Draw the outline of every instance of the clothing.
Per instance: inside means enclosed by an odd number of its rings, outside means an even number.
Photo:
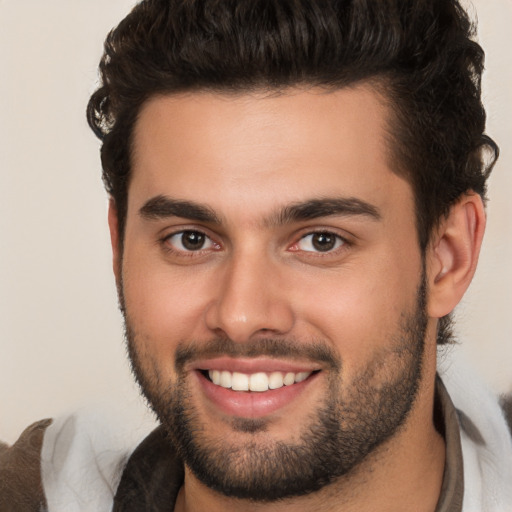
[[[77,416],[54,421],[45,420],[28,428],[13,447],[0,446],[0,512],[44,512],[78,512],[114,512],[169,511],[183,482],[183,466],[162,427],[155,428],[133,451],[127,446],[123,447],[117,435],[98,428],[98,422]],[[436,382],[436,425],[446,439],[446,461],[442,489],[436,512],[512,512],[512,439],[497,400],[470,375],[450,367]]]
[[[444,383],[456,408],[458,422],[460,426],[464,479],[464,503],[463,512],[512,512],[512,441],[509,428],[512,423],[512,418],[508,418],[508,426],[501,408],[493,393],[480,383],[478,379],[463,366],[452,361],[444,366],[441,358],[440,368]]]

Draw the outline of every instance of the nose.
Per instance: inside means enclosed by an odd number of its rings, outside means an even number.
[[[255,254],[233,256],[219,271],[217,288],[206,312],[206,326],[218,335],[227,337],[235,342],[243,343],[259,335],[264,336],[282,335],[288,333],[294,325],[294,316],[291,302],[288,296],[286,283],[278,263],[269,261],[269,259]]]

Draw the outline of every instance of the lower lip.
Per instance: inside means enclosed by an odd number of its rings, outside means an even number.
[[[295,384],[264,392],[234,391],[214,384],[199,371],[196,371],[199,382],[207,398],[222,411],[226,414],[238,417],[251,418],[260,418],[271,414],[288,405],[307,389],[318,377],[319,373],[314,373],[304,381]]]

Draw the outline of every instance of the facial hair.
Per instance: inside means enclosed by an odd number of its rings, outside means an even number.
[[[400,430],[413,406],[421,379],[427,318],[426,311],[426,285],[424,275],[417,293],[416,307],[412,312],[403,313],[396,331],[385,345],[387,349],[386,358],[375,356],[353,382],[344,383],[342,362],[323,339],[305,344],[296,340],[266,339],[242,344],[226,339],[214,339],[205,344],[186,342],[178,347],[175,358],[176,382],[163,384],[144,354],[139,353],[138,335],[125,314],[126,337],[133,372],[145,396],[171,438],[184,462],[199,480],[208,487],[226,496],[258,502],[270,502],[308,494],[351,474],[367,458]],[[322,402],[303,425],[299,439],[294,442],[277,441],[261,434],[267,430],[267,420],[261,419],[235,418],[222,438],[213,438],[209,435],[207,422],[199,416],[183,367],[186,363],[200,357],[217,355],[240,357],[307,357],[328,367],[326,393]],[[242,444],[232,444],[229,428],[233,431],[243,432],[246,438]]]

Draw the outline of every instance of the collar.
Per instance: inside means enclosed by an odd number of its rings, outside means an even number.
[[[436,376],[436,391],[434,413],[434,417],[436,426],[445,439],[446,453],[443,481],[439,499],[435,512],[461,512],[464,492],[464,482],[463,461],[460,432],[460,428],[458,412],[453,404],[451,399],[440,377]]]

